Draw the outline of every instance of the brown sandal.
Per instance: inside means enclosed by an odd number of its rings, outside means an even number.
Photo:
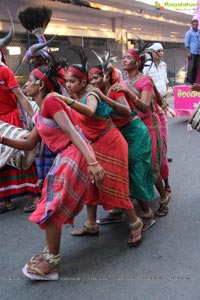
[[[170,199],[170,195],[168,193],[165,199],[161,199],[160,201],[160,205],[156,213],[154,214],[159,217],[163,217],[167,215],[168,213],[168,207]]]
[[[24,212],[28,212],[27,213],[35,211],[35,210],[37,206],[38,200],[39,202],[39,197],[38,197],[36,198],[34,199],[36,200],[29,200],[26,204],[24,208]]]
[[[78,229],[77,229],[70,234],[73,236],[79,236],[92,235],[94,236],[99,234],[99,228],[97,224],[95,222],[94,225],[90,225],[92,224],[88,222],[86,222],[86,224],[82,227]]]

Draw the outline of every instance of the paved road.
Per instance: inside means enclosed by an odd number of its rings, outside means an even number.
[[[173,192],[168,216],[164,218],[157,218],[155,226],[144,234],[142,244],[136,249],[127,248],[128,228],[127,220],[123,224],[103,225],[99,237],[89,237],[79,238],[70,236],[71,228],[64,227],[61,248],[62,264],[60,280],[55,282],[32,282],[25,278],[21,272],[21,268],[29,258],[43,248],[44,234],[39,228],[28,221],[28,215],[22,211],[27,199],[16,200],[17,210],[0,216],[1,239],[0,244],[0,299],[4,300],[67,299],[73,300],[92,299],[108,300],[112,299],[119,300],[189,300],[199,300],[200,288],[200,261],[199,257],[200,247],[200,191],[199,187],[200,169],[200,134],[193,132],[190,138],[186,131],[186,119],[169,119],[169,155],[174,159],[170,166],[171,173],[170,180]],[[77,218],[75,223],[76,227],[82,225],[85,219],[85,210]],[[151,206],[156,209],[158,201],[154,201]],[[99,208],[99,217],[105,213]]]

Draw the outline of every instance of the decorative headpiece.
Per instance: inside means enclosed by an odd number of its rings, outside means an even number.
[[[152,50],[149,50],[150,46],[154,43],[150,42],[144,42],[140,37],[136,36],[137,38],[134,42],[134,43],[136,50],[135,49],[131,49],[127,50],[127,54],[128,53],[133,56],[136,60],[141,60],[141,56],[146,55],[144,54],[149,53],[151,55]]]
[[[38,41],[38,43],[31,46],[30,46],[20,64],[17,69],[18,69],[25,60],[26,60],[30,61],[31,57],[35,57],[40,56],[46,61],[49,54],[49,48],[46,46],[56,37],[54,37],[47,42],[45,36],[44,37],[44,32],[47,26],[50,21],[52,13],[52,10],[44,6],[40,7],[28,7],[22,11],[19,12],[18,17],[19,20],[23,27],[29,32],[33,34],[37,37]]]
[[[81,64],[74,64],[69,67],[67,71],[73,73],[82,80],[88,80],[88,74],[87,76],[89,66],[88,62],[88,58],[87,58],[83,48],[78,46],[74,46],[69,48],[76,53],[79,56]]]
[[[59,71],[64,67],[66,68],[68,63],[67,60],[63,59],[55,59],[55,57],[50,53],[49,57],[48,58],[48,65],[47,67],[43,66],[33,69],[32,72],[39,80],[42,80],[49,91],[54,91],[56,86],[59,88],[58,80],[61,79],[64,81],[65,81],[64,75]]]
[[[112,76],[112,83],[118,82],[117,81],[117,75],[115,69],[112,65],[112,62],[117,58],[112,57],[110,50],[110,49],[103,55],[101,55],[97,53],[94,51],[93,52],[97,57],[100,63],[100,66],[97,66],[91,69],[89,73],[89,77],[90,77],[95,73],[102,73],[103,75],[103,80],[105,83],[106,79],[106,75],[110,73]]]
[[[19,20],[23,27],[28,31],[36,35],[43,35],[45,30],[47,26],[50,21],[52,13],[52,10],[44,6],[40,7],[28,7],[22,11],[19,12],[18,17]]]

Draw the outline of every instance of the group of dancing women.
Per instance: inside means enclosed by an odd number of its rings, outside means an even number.
[[[88,67],[87,58],[82,47],[72,47],[80,63],[71,65],[69,61],[64,73],[59,71],[63,66],[49,53],[49,64],[36,67],[32,70],[23,88],[26,96],[32,98],[37,103],[39,110],[33,117],[34,126],[28,135],[20,139],[14,139],[1,135],[0,143],[21,150],[29,151],[42,141],[56,155],[53,163],[44,180],[41,195],[35,210],[29,217],[30,221],[39,225],[45,232],[46,236],[44,250],[39,254],[32,257],[22,269],[25,276],[33,280],[55,280],[59,279],[60,263],[60,243],[63,224],[74,225],[74,219],[86,206],[87,210],[87,219],[84,225],[72,232],[72,236],[99,235],[99,225],[122,221],[125,215],[129,220],[129,231],[128,246],[133,247],[141,244],[143,232],[155,225],[155,214],[159,217],[167,215],[170,197],[169,186],[165,186],[165,180],[170,175],[166,161],[166,151],[163,151],[163,140],[159,115],[162,111],[155,91],[155,87],[150,77],[142,74],[141,70],[144,63],[144,52],[137,49],[127,50],[122,60],[122,66],[125,76],[123,81],[119,82],[116,69],[111,62],[109,52],[100,59],[98,65]],[[158,210],[154,213],[151,207],[151,201],[155,200],[155,186],[159,194]],[[109,213],[97,221],[97,209],[100,204]],[[60,82],[61,77],[65,84],[67,93],[62,95]],[[132,200],[137,200],[139,209],[137,214]],[[38,186],[36,192],[32,194],[38,196]]]

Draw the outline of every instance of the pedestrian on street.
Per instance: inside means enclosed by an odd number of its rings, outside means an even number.
[[[185,43],[186,53],[188,61],[187,73],[186,78],[186,84],[192,84],[196,82],[196,78],[199,64],[200,64],[200,31],[198,28],[199,23],[197,19],[193,19],[191,22],[191,28],[186,32],[185,37]]]

